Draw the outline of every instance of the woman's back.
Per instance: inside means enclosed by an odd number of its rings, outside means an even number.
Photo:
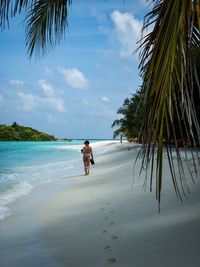
[[[92,148],[89,146],[85,145],[83,148],[83,152],[84,156],[90,156],[92,151]]]

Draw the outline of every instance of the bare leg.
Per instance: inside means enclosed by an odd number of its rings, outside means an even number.
[[[88,162],[84,161],[84,167],[85,175],[87,175],[87,163]]]
[[[88,161],[87,163],[87,175],[89,175],[90,167],[90,163]]]
[[[87,168],[85,164],[84,163],[84,167],[85,175],[87,175]]]
[[[86,175],[89,175],[90,163],[90,161],[88,160],[85,162],[86,166]]]
[[[90,160],[86,159],[84,159],[83,162],[84,163],[84,167],[85,175],[89,175],[90,164]]]

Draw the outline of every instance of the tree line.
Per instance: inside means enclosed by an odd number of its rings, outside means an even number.
[[[13,124],[9,126],[5,125],[0,125],[0,141],[53,141],[57,139],[52,135],[42,132],[39,131],[29,127],[25,127],[20,125],[15,122]]]

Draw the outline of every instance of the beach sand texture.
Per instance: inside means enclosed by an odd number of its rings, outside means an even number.
[[[47,184],[35,189],[28,195],[23,197],[11,206],[15,213],[4,219],[0,224],[0,267],[9,267],[41,266],[50,267],[100,267],[104,266],[133,267],[200,267],[200,236],[199,232],[200,226],[200,183],[197,178],[195,185],[188,179],[188,183],[191,193],[190,198],[182,203],[176,199],[169,174],[169,169],[166,164],[164,171],[164,180],[161,207],[161,211],[159,215],[155,195],[155,189],[151,194],[148,187],[144,193],[143,185],[144,173],[138,178],[139,164],[134,167],[134,181],[133,176],[134,160],[139,149],[137,145],[115,143],[109,142],[100,147],[105,152],[95,158],[95,165],[91,167],[91,173],[88,177],[82,174]]]

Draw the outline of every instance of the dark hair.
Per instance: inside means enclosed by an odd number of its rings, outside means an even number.
[[[84,143],[85,145],[89,145],[89,141],[87,139]]]

